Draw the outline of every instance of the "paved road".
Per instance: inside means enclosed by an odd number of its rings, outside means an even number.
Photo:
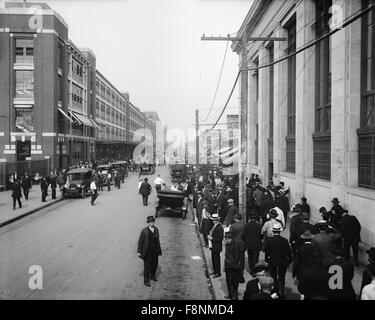
[[[202,250],[190,218],[183,220],[181,218],[161,216],[156,223],[161,233],[161,243],[163,254],[159,261],[158,282],[152,282],[152,288],[143,286],[143,262],[136,255],[137,242],[140,230],[146,226],[146,216],[154,214],[155,191],[151,196],[149,207],[144,207],[137,189],[137,175],[131,173],[120,190],[106,191],[101,192],[94,207],[90,207],[90,199],[73,199],[60,202],[35,214],[0,229],[0,299],[212,299],[204,272],[203,259],[192,259],[192,257],[202,257]],[[43,290],[31,290],[28,285],[31,276],[28,272],[31,265],[40,265],[43,271]],[[162,167],[162,175],[167,176],[167,169]]]

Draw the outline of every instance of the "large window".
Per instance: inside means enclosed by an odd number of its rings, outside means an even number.
[[[15,98],[30,98],[34,97],[34,72],[29,70],[16,70],[15,73],[16,84],[15,88],[16,92],[15,93]]]
[[[315,48],[316,64],[315,119],[315,132],[313,135],[313,176],[319,178],[330,180],[331,168],[331,136],[330,132],[331,126],[331,43],[331,37],[328,37],[323,40],[318,42]],[[332,4],[332,0],[316,0],[316,20],[315,27],[316,39],[329,32],[329,21],[331,17],[330,8]]]
[[[31,64],[33,63],[34,51],[33,39],[16,39],[15,42],[15,61],[16,63],[25,64]]]
[[[74,79],[80,82],[82,82],[83,78],[83,65],[81,63],[74,59],[72,59],[72,75]]]
[[[286,149],[286,171],[288,172],[295,173],[295,144],[296,122],[296,56],[294,55],[288,58],[288,80],[287,111],[287,126]],[[294,17],[287,25],[287,32],[288,44],[287,53],[290,54],[294,53],[296,50],[296,21]]]
[[[15,116],[16,114],[15,122],[16,132],[27,132],[25,133],[33,132],[35,131],[33,119],[33,109],[31,108],[15,108]]]
[[[82,108],[83,96],[83,89],[78,86],[74,84],[72,86],[72,96],[73,106],[75,106],[81,108]]]
[[[375,189],[375,47],[375,14],[374,10],[371,10],[362,17],[362,45],[361,95],[361,114],[360,129],[358,130],[359,148],[359,177],[358,182],[359,186],[372,189]],[[375,5],[375,0],[365,0],[363,3],[363,9],[367,8],[370,4]]]

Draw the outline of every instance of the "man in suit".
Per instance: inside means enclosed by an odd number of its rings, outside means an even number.
[[[30,177],[27,172],[22,180],[21,184],[26,201],[27,200],[28,200],[29,193],[30,187],[31,189],[32,182]]]
[[[349,215],[348,210],[344,210],[342,214],[341,223],[341,231],[343,235],[344,245],[344,252],[346,260],[350,260],[350,247],[353,251],[353,257],[355,266],[359,266],[358,259],[358,245],[361,240],[360,233],[361,229],[361,225],[356,217],[352,215]]]
[[[50,177],[50,184],[52,192],[52,199],[56,199],[56,195],[57,181],[57,177],[55,173],[51,172],[49,179]]]
[[[240,252],[240,256],[239,257],[241,273],[243,274],[245,266],[245,249],[244,242],[242,239],[242,235],[245,225],[245,224],[242,220],[242,216],[239,212],[234,218],[234,222],[231,226],[230,231],[234,232],[233,233],[233,240],[239,248]]]
[[[296,254],[294,258],[292,274],[293,278],[299,279],[299,276],[303,270],[307,268],[311,268],[311,261],[314,254],[321,255],[321,252],[318,246],[312,244],[313,236],[308,229],[304,234],[301,235],[301,240],[302,238],[303,243],[297,250]]]
[[[225,213],[224,209],[225,205],[224,200],[225,202],[225,195],[222,186],[219,186],[218,191],[216,203],[217,203],[218,211],[218,212],[222,223],[224,221],[225,217]]]
[[[303,213],[302,211],[302,220],[301,224],[297,227],[295,237],[296,235],[296,242],[297,248],[302,244],[301,237],[301,236],[306,230],[310,231],[310,233],[314,235],[319,233],[319,229],[314,225],[309,222],[310,218],[310,214],[304,211]]]
[[[48,184],[45,176],[43,176],[41,181],[41,185],[39,186],[41,186],[42,198],[42,202],[46,202],[46,198],[47,194]]]
[[[246,224],[242,233],[242,239],[244,242],[245,249],[247,249],[249,270],[250,274],[253,274],[255,265],[258,263],[259,258],[259,254],[261,250],[262,244],[262,236],[261,232],[262,228],[261,224],[257,220],[257,216],[253,214],[250,217],[250,221]]]
[[[225,218],[224,225],[228,226],[233,224],[234,222],[234,217],[239,213],[238,209],[234,204],[234,200],[232,199],[228,199],[228,209]]]
[[[336,226],[339,226],[340,224],[341,219],[344,212],[344,211],[343,207],[339,204],[340,202],[338,198],[336,197],[331,200],[333,205],[330,211],[331,213],[331,223]]]
[[[318,229],[320,233],[313,235],[313,244],[317,246],[320,250],[322,255],[323,267],[327,267],[331,264],[335,257],[333,253],[334,249],[337,247],[336,242],[339,237],[339,234],[335,232],[329,232],[330,226],[326,223],[320,222],[315,225]]]
[[[148,205],[148,196],[150,195],[152,188],[150,184],[148,182],[148,178],[145,178],[140,187],[140,194],[142,195],[143,201],[143,205],[146,206]]]
[[[221,267],[220,254],[222,250],[222,243],[224,236],[224,230],[222,226],[221,227],[220,219],[218,215],[219,214],[213,214],[212,219],[214,223],[214,225],[211,230],[209,235],[208,238],[211,242],[210,248],[211,250],[211,254],[213,269],[213,273],[210,275],[213,275],[213,279],[221,276]]]
[[[13,198],[13,210],[17,209],[16,208],[16,201],[18,202],[19,208],[22,208],[22,203],[21,201],[22,193],[20,181],[17,179],[15,179],[13,184],[12,187],[12,193],[11,197]]]
[[[143,259],[144,263],[144,285],[150,288],[150,280],[157,281],[156,277],[156,273],[158,265],[158,256],[162,254],[160,243],[159,235],[159,231],[155,224],[155,218],[152,216],[148,216],[147,219],[148,226],[142,230],[139,238],[138,245],[137,254],[139,258]]]
[[[301,199],[301,208],[303,212],[307,212],[310,216],[310,207],[307,203],[307,198],[303,197]]]
[[[253,268],[255,278],[247,282],[246,287],[243,298],[243,300],[251,300],[251,297],[260,292],[261,290],[261,285],[259,284],[259,280],[263,277],[265,277],[269,272],[268,264],[264,262],[260,262],[255,265],[254,270]]]
[[[234,236],[232,230],[225,233],[226,244],[225,247],[225,253],[224,268],[226,275],[226,281],[228,294],[225,298],[233,300],[238,300],[238,293],[239,279],[241,275],[240,254],[240,248],[233,238]]]
[[[289,265],[292,261],[292,253],[291,248],[287,239],[283,238],[280,234],[282,230],[280,224],[275,224],[272,230],[274,234],[273,237],[268,239],[265,244],[265,261],[269,263],[271,275],[275,282],[275,289],[279,292],[281,297],[285,296],[284,295],[285,283],[285,277],[287,269]]]
[[[202,225],[201,224],[203,208],[204,208],[203,204],[204,200],[202,195],[202,191],[197,191],[197,197],[196,210],[198,222],[198,226]]]

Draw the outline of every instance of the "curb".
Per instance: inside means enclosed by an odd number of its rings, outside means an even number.
[[[38,207],[29,211],[18,216],[8,220],[1,223],[0,224],[0,228],[12,223],[23,218],[48,207],[63,200],[63,199],[60,198],[53,201],[40,207]]]

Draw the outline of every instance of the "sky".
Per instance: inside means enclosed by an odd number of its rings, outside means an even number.
[[[188,129],[194,128],[196,107],[200,109],[200,122],[210,124],[216,121],[228,97],[238,71],[238,55],[232,51],[229,44],[219,88],[212,112],[206,120],[216,90],[227,42],[200,41],[202,34],[215,36],[235,33],[239,29],[251,6],[252,0],[69,0],[29,0],[26,2],[45,2],[62,16],[69,26],[69,38],[79,47],[92,49],[96,56],[98,70],[121,91],[129,92],[131,102],[142,111],[157,111],[160,119],[170,128]],[[238,114],[239,90],[236,89],[225,113]],[[226,121],[224,116],[220,122]]]

